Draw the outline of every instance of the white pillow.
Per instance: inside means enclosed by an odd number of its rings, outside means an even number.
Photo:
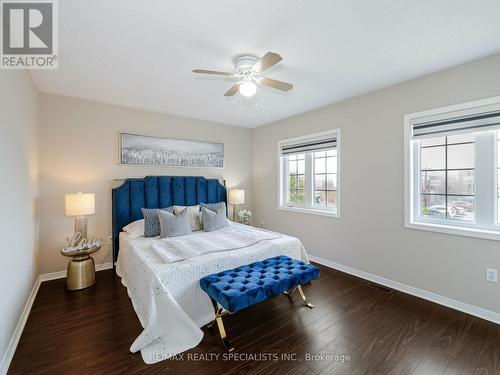
[[[140,237],[144,235],[144,219],[140,219],[142,220],[137,220],[131,223],[124,227],[123,226],[123,231],[124,231],[129,234],[130,238],[136,238]]]
[[[202,229],[201,218],[200,205],[197,205],[193,206],[174,206],[174,211],[175,215],[177,215],[181,213],[186,207],[188,211],[189,220],[191,227],[192,231],[198,231]]]

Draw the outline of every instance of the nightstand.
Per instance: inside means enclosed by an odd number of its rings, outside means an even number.
[[[100,249],[100,246],[87,250],[83,250],[75,252],[69,253],[64,252],[61,250],[62,255],[73,258],[68,262],[66,281],[66,290],[79,290],[87,288],[95,284],[95,266],[94,261],[90,254],[94,253]]]

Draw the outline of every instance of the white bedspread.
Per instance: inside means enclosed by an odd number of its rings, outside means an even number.
[[[282,234],[265,230],[249,230],[249,227],[244,225],[232,225],[213,232],[201,232],[189,235],[161,239],[151,245],[153,251],[162,263],[172,263],[202,255],[206,253],[241,249],[268,240],[277,239],[284,236]]]
[[[126,233],[120,233],[120,250],[116,270],[127,290],[139,319],[144,329],[131,346],[131,352],[141,351],[142,358],[148,364],[164,360],[197,345],[203,337],[203,331],[199,328],[214,319],[214,312],[209,297],[200,289],[199,280],[204,276],[279,255],[285,255],[308,262],[308,258],[302,243],[296,238],[239,224],[232,223],[231,227],[208,233],[199,232],[183,237],[185,244],[180,245],[181,238],[173,241],[143,238],[130,239]],[[172,255],[168,255],[172,241],[176,246]]]

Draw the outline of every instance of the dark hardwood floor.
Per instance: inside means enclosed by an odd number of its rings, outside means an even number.
[[[144,364],[139,353],[133,354],[129,350],[131,344],[142,330],[123,285],[111,270],[97,272],[97,286],[78,292],[65,292],[63,280],[44,282],[40,288],[10,368],[10,374],[266,374],[500,374],[500,326],[396,291],[390,292],[375,287],[364,280],[321,266],[322,274],[318,280],[304,288],[307,297],[317,306],[313,311],[303,306],[298,295],[294,295],[292,302],[284,296],[276,297],[234,315],[224,318],[229,337],[236,349],[232,358],[227,358],[215,328],[205,330],[205,337],[198,347],[184,353],[182,357],[152,365]]]

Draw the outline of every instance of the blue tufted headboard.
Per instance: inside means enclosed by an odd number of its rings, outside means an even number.
[[[189,206],[201,203],[213,203],[223,201],[227,203],[227,195],[225,186],[217,179],[207,179],[203,177],[183,176],[150,176],[143,178],[130,178],[125,180],[121,186],[112,189],[112,229],[113,251],[113,267],[116,262],[119,250],[119,234],[124,226],[132,222],[143,218],[141,208],[163,208],[175,205]]]

